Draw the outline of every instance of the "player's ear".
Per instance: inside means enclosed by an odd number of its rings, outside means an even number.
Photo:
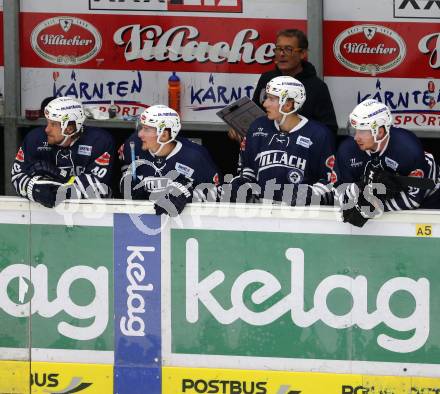
[[[378,134],[379,140],[383,138],[384,138],[386,133],[385,128],[384,126],[380,126],[379,128],[379,132]]]
[[[66,134],[70,134],[68,135],[75,133],[76,129],[76,127],[75,122],[69,122],[69,123],[66,128]]]
[[[294,110],[294,101],[292,99],[288,99],[286,103],[286,105],[287,107],[285,112],[289,112],[293,110]]]

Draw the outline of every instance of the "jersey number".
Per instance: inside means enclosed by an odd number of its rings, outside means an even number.
[[[91,173],[100,178],[102,178],[106,175],[107,171],[107,169],[105,168],[101,168],[97,166],[91,170]]]

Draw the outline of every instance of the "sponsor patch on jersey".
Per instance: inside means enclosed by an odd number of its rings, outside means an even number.
[[[184,175],[189,178],[193,175],[194,171],[194,169],[190,168],[191,167],[185,165],[178,162],[176,162],[175,167],[175,168],[180,174]]]
[[[295,168],[289,171],[287,176],[290,183],[297,184],[301,183],[304,177],[304,172],[299,169]]]
[[[309,148],[313,143],[308,137],[300,136],[298,136],[296,143],[298,145],[302,146],[306,148]]]
[[[265,130],[262,128],[258,128],[258,131],[254,133],[253,134],[254,137],[264,137],[268,136],[268,133],[267,133],[261,130]]]
[[[20,162],[24,162],[24,153],[21,147],[20,147],[16,155],[16,158],[15,159]]]
[[[105,166],[109,165],[111,156],[108,152],[105,152],[99,157],[95,160],[95,164],[96,163],[100,165]]]
[[[389,157],[385,157],[385,163],[387,166],[395,171],[396,171],[398,167],[398,163],[394,160],[390,159]]]
[[[80,155],[91,156],[92,150],[92,146],[86,145],[79,145],[78,148],[78,154]]]
[[[420,169],[415,169],[417,170],[414,170],[408,175],[414,177],[423,178],[424,176],[424,171]]]

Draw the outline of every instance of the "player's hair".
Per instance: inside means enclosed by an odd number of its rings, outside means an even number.
[[[298,29],[283,29],[277,33],[277,38],[281,36],[286,37],[296,37],[298,41],[298,47],[302,49],[307,50],[308,48],[308,39],[305,33],[302,31]]]

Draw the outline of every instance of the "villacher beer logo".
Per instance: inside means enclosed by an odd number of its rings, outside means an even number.
[[[333,49],[336,59],[345,67],[355,72],[374,75],[390,71],[400,65],[404,59],[406,54],[406,46],[404,41],[397,33],[390,29],[379,25],[358,25],[349,28],[340,33],[334,41]]]
[[[88,22],[79,18],[68,16],[59,16],[45,20],[36,26],[32,32],[31,37],[31,45],[36,54],[43,59],[51,63],[68,66],[81,64],[93,58],[100,51],[102,43],[101,36],[97,29]]]

